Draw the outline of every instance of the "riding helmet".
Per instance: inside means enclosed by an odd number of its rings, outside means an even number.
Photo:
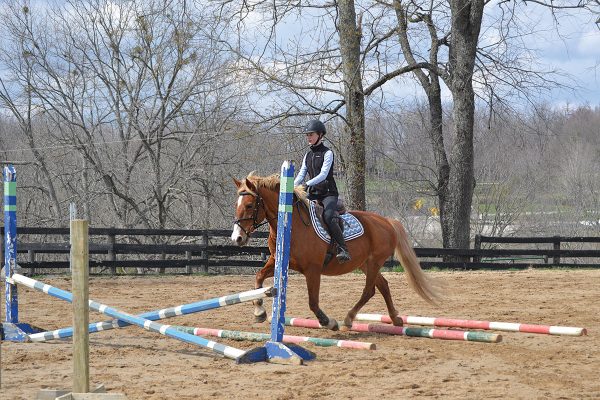
[[[316,120],[311,120],[309,121],[304,129],[303,133],[309,133],[314,132],[325,135],[326,133],[326,129],[324,124],[319,120],[315,119]]]

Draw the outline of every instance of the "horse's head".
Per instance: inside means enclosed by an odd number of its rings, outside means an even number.
[[[247,178],[241,181],[234,178],[234,182],[237,187],[238,199],[236,205],[235,218],[233,230],[231,237],[232,241],[239,246],[245,245],[248,241],[251,234],[259,227],[263,225],[263,221],[267,218],[263,200],[253,182]]]

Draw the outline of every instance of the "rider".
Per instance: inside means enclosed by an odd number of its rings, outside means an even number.
[[[310,120],[305,127],[304,132],[310,145],[310,149],[304,157],[302,166],[294,182],[295,187],[302,184],[308,172],[308,180],[305,184],[308,188],[308,198],[311,200],[318,200],[323,204],[324,208],[323,216],[332,238],[338,245],[337,260],[341,263],[349,261],[351,257],[346,246],[339,223],[339,216],[337,212],[338,192],[335,180],[333,176],[334,155],[332,151],[323,144],[323,139],[326,133],[325,125],[319,120]]]

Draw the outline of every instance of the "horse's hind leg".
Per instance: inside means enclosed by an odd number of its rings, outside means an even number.
[[[255,289],[259,289],[263,287],[264,280],[268,278],[273,277],[274,273],[275,262],[275,258],[271,255],[268,259],[264,267],[256,274],[255,281]],[[255,322],[264,322],[267,318],[267,314],[265,309],[263,306],[263,299],[257,299],[253,301]]]
[[[315,273],[302,272],[304,273],[307,285],[309,301],[309,306],[311,310],[317,318],[321,326],[326,327],[332,330],[337,331],[339,328],[338,324],[336,320],[327,316],[319,307],[319,299],[321,278],[320,273],[320,266],[316,266],[310,270],[319,272]]]
[[[371,262],[362,266],[361,269],[366,275],[366,280],[364,289],[358,302],[354,306],[348,313],[344,321],[344,325],[347,327],[351,327],[354,319],[359,310],[374,296],[375,292],[375,287],[377,278],[379,274],[378,271],[379,269],[374,267],[374,264]]]
[[[386,304],[388,311],[388,313],[394,325],[398,326],[402,326],[403,322],[402,318],[398,314],[398,312],[394,306],[391,294],[387,280],[383,277],[381,273],[378,273],[376,280],[376,286],[379,291],[382,295]]]

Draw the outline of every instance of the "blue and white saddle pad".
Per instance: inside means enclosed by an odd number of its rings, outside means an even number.
[[[364,228],[358,219],[353,215],[348,212],[339,216],[343,220],[344,226],[344,239],[347,241],[357,238],[364,234]],[[324,241],[328,243],[332,242],[330,236],[326,229],[324,228],[316,214],[316,208],[314,202],[310,201],[309,212],[313,226],[317,235]]]

